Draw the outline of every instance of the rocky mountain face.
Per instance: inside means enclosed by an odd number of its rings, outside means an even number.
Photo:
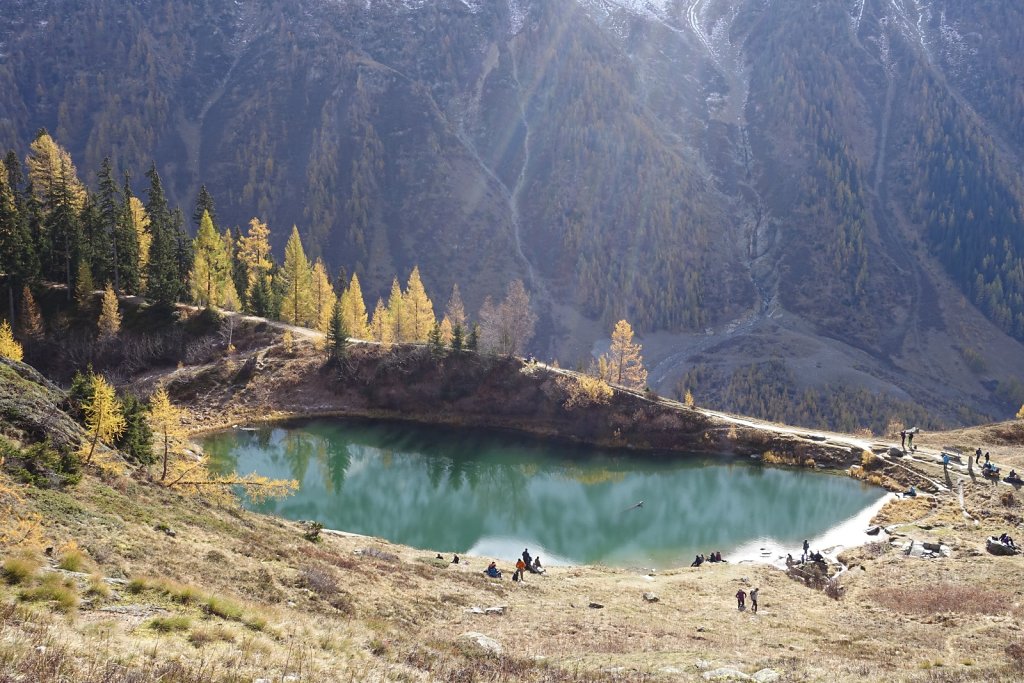
[[[369,0],[129,0],[9,0],[0,19],[0,145],[23,151],[37,129],[46,126],[90,176],[105,155],[137,175],[155,158],[172,200],[188,206],[203,182],[215,197],[221,225],[243,224],[255,214],[269,221],[279,249],[292,223],[298,225],[310,251],[336,269],[358,272],[371,299],[419,263],[427,289],[440,301],[457,281],[472,311],[513,277],[523,277],[543,315],[537,353],[573,360],[587,354],[617,318],[628,317],[643,334],[653,387],[668,393],[682,376],[699,401],[726,405],[750,367],[782,360],[796,386],[855,386],[926,406],[952,422],[980,413],[1003,417],[1024,402],[1024,225],[1024,58],[1024,8],[1009,0],[825,0],[813,4],[763,0]]]

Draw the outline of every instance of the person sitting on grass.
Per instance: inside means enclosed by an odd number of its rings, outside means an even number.
[[[695,558],[694,562],[689,566],[693,567],[698,567],[703,563],[704,559],[702,555],[696,555]]]
[[[529,568],[532,573],[538,574],[542,574],[545,570],[541,564],[540,557],[536,556],[533,560],[532,564]]]
[[[496,562],[492,561],[488,566],[484,573],[491,578],[498,578],[500,579],[502,575],[500,570],[496,566]]]

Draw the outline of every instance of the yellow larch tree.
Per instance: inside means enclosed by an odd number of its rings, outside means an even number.
[[[285,248],[284,260],[279,275],[282,279],[282,290],[284,294],[281,306],[281,319],[293,325],[305,325],[312,321],[313,313],[312,288],[312,271],[303,249],[297,226],[294,226]]]
[[[410,274],[403,300],[403,325],[409,337],[402,341],[426,342],[429,333],[436,323],[432,302],[428,296],[422,283],[418,267],[416,265]]]
[[[312,298],[314,327],[319,331],[326,333],[328,328],[335,300],[335,296],[328,277],[327,272],[322,260],[318,258],[315,263],[312,270],[312,285],[311,294]]]
[[[393,281],[387,305],[388,314],[387,319],[390,323],[391,327],[391,341],[399,343],[407,340],[407,324],[404,320],[405,316],[404,304],[403,300],[404,296],[396,276]]]
[[[259,277],[265,277],[271,268],[269,236],[271,232],[266,224],[255,217],[250,220],[247,234],[239,238],[239,257],[246,266],[248,287],[246,294],[247,297],[251,296],[253,287]]]
[[[139,254],[138,271],[139,269],[140,286],[144,292],[147,278],[150,249],[153,237],[150,231],[150,220],[143,203],[138,197],[132,196],[129,199],[129,209],[133,228],[135,232],[138,245]]]
[[[643,360],[641,354],[642,345],[633,343],[633,331],[629,323],[625,320],[620,320],[615,326],[611,338],[611,346],[604,358],[606,364],[608,381],[631,389],[640,390],[646,386],[647,378],[647,372],[643,365]]]
[[[394,341],[393,331],[394,327],[390,318],[389,310],[385,306],[382,299],[379,298],[374,311],[370,325],[369,335],[370,339],[377,342],[387,349]]]
[[[341,310],[344,324],[350,338],[363,339],[368,339],[370,335],[368,316],[366,307],[358,276],[353,273],[350,283],[341,296]]]
[[[92,392],[90,397],[85,400],[82,407],[85,418],[86,434],[86,444],[84,444],[83,453],[85,465],[91,464],[96,453],[96,447],[101,441],[110,444],[123,432],[126,423],[120,403],[117,399],[114,388],[102,375],[92,373],[90,379]]]
[[[98,326],[99,338],[102,340],[108,340],[114,338],[118,333],[120,329],[122,320],[119,310],[119,302],[111,283],[107,282],[104,291],[101,307],[101,312],[98,321]]]
[[[159,387],[150,398],[148,410],[149,414],[148,421],[154,437],[153,442],[156,457],[161,461],[162,467],[160,481],[165,481],[168,475],[170,458],[176,451],[185,432],[182,426],[182,411],[170,401],[165,388]]]
[[[35,195],[46,207],[58,184],[66,189],[74,208],[79,212],[82,208],[86,195],[85,187],[79,179],[70,154],[59,145],[54,140],[47,132],[42,131],[31,144],[29,153],[26,158],[26,165],[29,179]]]
[[[16,361],[22,361],[23,357],[23,346],[14,339],[13,332],[10,324],[7,320],[3,320],[0,324],[0,357],[7,358]]]
[[[444,346],[449,346],[452,344],[453,334],[453,326],[447,314],[442,320],[439,326],[440,339]]]

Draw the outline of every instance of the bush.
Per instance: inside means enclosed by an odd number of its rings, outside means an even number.
[[[86,594],[93,597],[104,598],[110,597],[112,591],[100,575],[95,574],[90,577],[88,590],[86,590]]]
[[[309,541],[315,543],[319,543],[321,540],[321,533],[323,528],[323,524],[319,522],[314,521],[309,523],[307,531],[303,535],[304,538]]]
[[[1008,508],[1013,508],[1017,506],[1018,502],[1015,496],[1013,491],[1005,491],[1000,497],[1000,501],[1002,505]]]
[[[326,597],[335,594],[338,590],[338,584],[336,579],[332,572],[324,567],[312,565],[301,567],[300,574],[300,584],[322,597]]]
[[[861,464],[865,471],[870,471],[878,469],[884,465],[884,462],[872,452],[868,450],[863,450],[861,457]]]
[[[15,585],[27,583],[34,577],[40,566],[40,562],[36,558],[26,555],[7,558],[3,563],[2,567],[0,567],[0,574],[9,585]]]
[[[191,621],[187,616],[181,615],[175,615],[166,617],[157,617],[151,620],[147,625],[150,628],[161,633],[169,633],[187,630],[191,626]]]

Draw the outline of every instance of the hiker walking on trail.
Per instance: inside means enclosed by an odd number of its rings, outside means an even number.
[[[914,434],[918,431],[916,427],[911,429],[907,433],[907,446],[912,453],[914,450],[913,442]]]
[[[736,596],[738,603],[738,610],[743,611],[745,608],[745,602],[746,594],[744,590],[741,588],[737,591]]]
[[[757,613],[758,609],[758,600],[759,588],[755,588],[751,590],[750,595],[751,607],[752,613]]]
[[[809,551],[809,540],[805,539],[802,546],[803,550],[801,558],[801,563],[805,562]]]
[[[990,459],[989,452],[985,452],[985,464],[986,466],[990,464]]]
[[[901,439],[901,450],[905,451],[906,449],[906,442],[907,434],[906,430],[902,430],[900,433]]]
[[[976,450],[975,454],[974,463],[976,464],[980,464],[980,459],[982,455],[982,451],[979,446]]]

